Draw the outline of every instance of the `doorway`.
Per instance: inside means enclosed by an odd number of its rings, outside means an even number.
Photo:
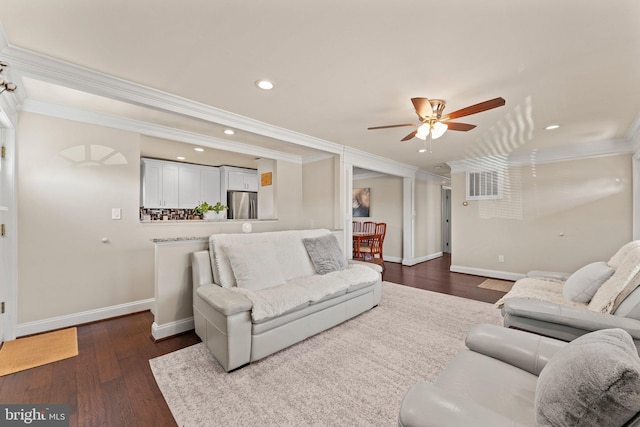
[[[450,255],[452,249],[451,244],[451,188],[446,187],[442,187],[442,237],[443,235],[442,241],[443,245],[442,249],[443,253],[449,253]]]

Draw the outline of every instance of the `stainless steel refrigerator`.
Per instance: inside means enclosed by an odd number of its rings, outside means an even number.
[[[228,219],[257,219],[257,192],[229,191],[227,193]]]

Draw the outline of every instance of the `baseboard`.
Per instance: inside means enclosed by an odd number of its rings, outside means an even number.
[[[165,324],[159,326],[155,321],[152,325],[152,335],[155,340],[159,340],[191,330],[195,329],[194,318],[192,317],[183,319]]]
[[[450,271],[453,272],[481,276],[499,279],[515,281],[524,277],[524,274],[502,271],[501,271],[471,267],[469,267],[454,265],[450,265]]]
[[[412,266],[420,263],[423,262],[438,258],[443,256],[443,252],[439,252],[425,256],[417,258],[407,259],[402,259],[402,265],[408,266]]]
[[[154,298],[143,300],[97,309],[46,319],[18,324],[16,330],[17,337],[39,333],[83,324],[138,312],[152,309],[155,302]]]
[[[392,262],[397,263],[399,263],[403,260],[399,257],[391,256],[384,256],[384,261]]]

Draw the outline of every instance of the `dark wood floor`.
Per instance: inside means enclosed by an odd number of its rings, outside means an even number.
[[[79,356],[10,375],[0,377],[0,404],[70,404],[70,426],[176,426],[175,422],[156,384],[148,363],[149,359],[192,345],[200,341],[193,331],[158,342],[153,342],[150,335],[153,316],[150,311],[108,320],[78,327]],[[476,288],[485,278],[449,272],[450,258],[447,256],[409,267],[387,262],[384,280],[430,290],[493,303],[504,293]]]

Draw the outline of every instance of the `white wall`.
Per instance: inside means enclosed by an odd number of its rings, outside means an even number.
[[[303,172],[303,199],[305,223],[305,227],[310,228],[322,228],[333,229],[334,225],[335,211],[340,208],[336,204],[336,198],[335,194],[336,186],[335,182],[339,179],[338,172],[335,167],[335,162],[334,158],[329,158],[311,163],[304,164],[302,168]]]
[[[623,244],[632,239],[632,183],[630,155],[613,156],[510,168],[508,173],[504,199],[496,201],[469,201],[467,206],[462,206],[465,199],[465,173],[455,173],[452,177],[452,265],[524,274],[533,269],[571,272],[592,261],[607,260]],[[498,255],[504,255],[504,262],[498,262]]]
[[[441,183],[433,180],[424,181],[422,180],[416,180],[415,189],[415,208],[416,212],[415,225],[414,250],[416,259],[430,258],[441,255],[442,249],[442,204]]]
[[[30,322],[154,298],[154,245],[151,238],[205,236],[220,232],[241,232],[241,223],[209,223],[141,224],[138,219],[139,199],[139,182],[140,134],[27,113],[21,113],[17,133],[18,163],[18,324]],[[302,228],[304,222],[302,212],[302,165],[277,161],[277,201],[278,221],[253,223],[253,231]],[[93,150],[93,157],[117,153],[112,162],[88,162],[72,164],[64,157],[91,160],[92,146],[105,147]],[[111,208],[122,208],[122,220],[111,220]],[[107,244],[100,242],[104,236],[110,240]]]

